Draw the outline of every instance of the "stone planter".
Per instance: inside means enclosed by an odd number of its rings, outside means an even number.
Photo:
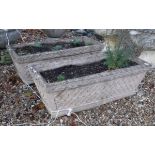
[[[48,37],[57,38],[61,37],[65,32],[67,30],[63,29],[42,29],[47,35]]]
[[[25,46],[34,45],[34,42],[30,43],[26,44],[28,43],[17,45],[13,45],[9,51],[11,56],[19,75],[23,81],[24,83],[29,84],[33,83],[33,81],[29,73],[28,68],[28,64],[36,64],[39,66],[40,70],[45,70],[50,66],[54,64],[60,66],[66,63],[71,64],[69,63],[73,63],[79,60],[80,59],[84,62],[88,59],[90,62],[97,58],[101,57],[103,53],[102,51],[103,47],[103,44],[100,43],[95,41],[95,40],[85,37],[79,37],[78,39],[85,42],[86,43],[93,43],[93,45],[91,45],[79,47],[67,49],[54,51],[49,51],[40,53],[24,55],[22,56],[20,56],[14,51],[18,48],[24,47]],[[73,41],[73,39],[64,39],[48,38],[40,43],[53,44],[60,42],[65,43]]]
[[[20,38],[20,34],[16,31],[18,30],[13,29],[9,29],[8,31],[7,29],[7,32],[10,43],[14,43],[16,40]],[[6,32],[2,29],[0,29],[0,48],[6,48],[6,46],[8,42],[8,41],[6,37]],[[21,31],[20,29],[19,31]]]
[[[84,110],[95,107],[100,105],[132,95],[136,93],[138,86],[144,77],[146,73],[150,66],[144,65],[144,62],[139,59],[135,61],[139,64],[138,65],[126,68],[113,70],[114,71],[107,71],[100,73],[82,77],[53,83],[47,83],[45,79],[41,76],[40,71],[40,67],[36,65],[30,65],[31,67],[29,69],[35,83],[39,91],[43,101],[51,115],[54,117],[57,115],[60,116],[68,114],[69,110],[75,112]],[[49,66],[48,70],[58,68],[58,66],[53,63],[53,65]],[[78,64],[83,64],[83,62],[79,60]],[[68,65],[66,61],[63,65],[64,66]],[[102,55],[102,59],[104,58]],[[88,59],[87,62],[88,64]]]

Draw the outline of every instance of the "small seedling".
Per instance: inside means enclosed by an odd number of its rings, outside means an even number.
[[[34,44],[35,47],[39,47],[40,48],[42,46],[40,42],[38,41],[37,40]]]
[[[52,46],[52,50],[60,50],[64,47],[61,45],[57,45],[53,47]]]
[[[65,80],[65,76],[60,74],[61,75],[57,76],[57,81],[64,81]]]
[[[74,39],[71,43],[72,45],[76,47],[81,46],[82,43],[81,40],[77,39]]]
[[[0,54],[0,64],[11,64],[12,62],[11,56],[9,55],[8,51],[2,51]]]

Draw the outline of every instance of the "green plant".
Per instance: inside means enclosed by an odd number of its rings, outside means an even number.
[[[110,51],[110,53],[108,48],[108,56],[106,62],[107,65],[108,63],[108,68],[111,69],[127,67],[130,65],[130,61],[128,60],[131,60],[135,55],[136,48],[135,46],[130,39],[130,34],[129,36],[128,30],[120,29],[122,30],[118,30],[117,33],[118,39],[118,43],[115,47],[114,51]]]
[[[107,52],[107,57],[105,63],[108,67],[108,69],[114,69],[121,68],[129,66],[129,59],[131,56],[131,51],[128,51],[122,48],[115,48],[114,52],[113,50],[112,52],[109,48]]]
[[[65,76],[60,74],[60,75],[57,76],[57,81],[61,81],[65,80]]]
[[[78,39],[74,39],[71,43],[73,46],[77,47],[81,45],[82,43],[82,41]]]
[[[10,55],[8,51],[1,51],[0,54],[0,64],[11,64],[12,62],[11,56]]]
[[[52,46],[52,50],[59,50],[63,49],[63,46],[61,45],[57,45],[53,47]]]
[[[39,49],[42,45],[39,41],[35,41],[34,45],[35,47],[39,47]]]

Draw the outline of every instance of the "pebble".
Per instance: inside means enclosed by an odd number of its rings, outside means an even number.
[[[22,91],[20,88],[18,91],[21,95]]]

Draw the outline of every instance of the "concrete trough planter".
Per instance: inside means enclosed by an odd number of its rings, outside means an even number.
[[[29,84],[33,83],[33,81],[29,73],[28,69],[28,65],[31,64],[36,64],[39,66],[40,70],[45,70],[54,63],[59,65],[61,61],[61,66],[62,64],[67,62],[69,64],[75,62],[79,59],[84,62],[85,62],[88,58],[90,62],[95,60],[93,59],[96,57],[100,58],[103,53],[102,51],[103,47],[103,44],[92,39],[87,37],[75,37],[77,38],[67,39],[63,39],[49,38],[45,40],[40,42],[42,44],[49,44],[64,43],[68,43],[74,40],[75,39],[79,39],[77,40],[83,41],[87,44],[89,45],[85,46],[84,46],[66,49],[51,51],[42,52],[33,54],[21,55],[21,56],[16,53],[16,49],[28,46],[34,46],[35,42],[29,43],[25,43],[18,45],[13,45],[9,51],[18,73],[24,83]],[[91,43],[92,45],[89,44]]]
[[[139,59],[135,60],[138,64],[138,65],[120,69],[113,70],[91,75],[73,79],[71,79],[59,82],[51,83],[47,83],[41,74],[37,65],[32,65],[29,69],[32,77],[45,105],[50,113],[51,113],[52,117],[66,115],[69,111],[76,112],[96,107],[100,105],[132,95],[136,93],[138,89],[138,86],[144,77],[146,73],[149,69],[150,65],[143,64],[145,63]],[[57,68],[59,67],[53,64],[53,66],[49,67],[48,70]],[[65,63],[64,66],[69,64]],[[81,66],[83,63],[81,61]]]

